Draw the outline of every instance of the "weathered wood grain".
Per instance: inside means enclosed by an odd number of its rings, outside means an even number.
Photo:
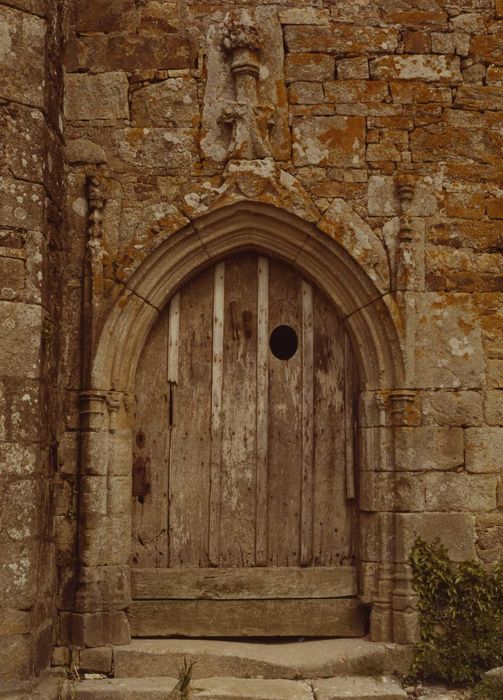
[[[134,569],[131,576],[132,593],[134,600],[149,599],[218,599],[325,598],[348,597],[357,595],[357,580],[355,567],[278,567],[186,569]]]
[[[220,538],[221,468],[222,448],[222,406],[223,372],[224,330],[225,311],[224,307],[225,287],[225,262],[221,262],[214,267],[212,347],[211,400],[211,455],[210,460],[209,533],[208,551],[209,561],[215,565],[219,564]]]
[[[355,599],[341,599],[263,600],[238,601],[230,600],[168,601],[134,601],[127,611],[132,637],[143,637],[181,635],[191,637],[236,636],[240,637],[255,636],[324,636],[357,637],[364,636],[366,632],[366,609]]]
[[[211,442],[211,417],[212,331],[214,271],[210,268],[199,275],[182,289],[180,295],[180,326],[178,382],[175,400],[171,452],[169,504],[169,542],[170,546],[169,567],[208,566],[208,540]]]
[[[302,444],[302,352],[300,348],[290,360],[284,361],[269,353],[269,383],[268,496],[268,564],[276,566],[294,566],[300,564],[301,466]],[[301,307],[301,278],[297,271],[275,260],[270,260],[269,311],[269,334],[279,325],[290,325],[301,339],[302,322]]]
[[[257,403],[256,426],[256,533],[255,558],[256,564],[260,566],[265,566],[267,562],[267,521],[268,465],[268,439],[269,369],[269,259],[261,256],[258,260],[257,317]]]
[[[167,312],[164,312],[153,328],[139,362],[137,371],[135,392],[136,400],[135,423],[133,443],[133,457],[136,464],[143,465],[146,470],[146,481],[148,488],[144,496],[132,497],[132,564],[142,566],[166,566],[168,559],[167,515],[168,499],[166,438],[168,415],[167,358],[166,354],[167,340]]]
[[[301,564],[306,566],[312,563],[313,553],[313,488],[314,484],[313,473],[313,401],[313,378],[313,291],[311,285],[302,280],[301,290],[302,294],[302,443],[301,508]]]
[[[353,409],[354,399],[354,390],[355,366],[352,348],[348,337],[346,334],[344,349],[344,372],[345,382],[344,389],[345,421],[345,450],[346,472],[346,491],[347,499],[355,499],[354,446],[355,433],[354,428],[354,413]]]
[[[222,463],[220,495],[220,566],[252,566],[255,562],[256,417],[257,403],[257,258],[255,254],[246,253],[234,257],[226,262],[223,400],[223,417],[221,455]]]

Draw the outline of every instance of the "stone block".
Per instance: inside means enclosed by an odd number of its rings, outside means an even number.
[[[161,36],[138,34],[108,34],[82,37],[69,43],[66,61],[68,70],[73,73],[78,71],[87,70],[99,73],[113,71],[168,70],[189,68],[193,67],[193,59],[191,47],[188,40],[175,34],[168,34]]]
[[[0,338],[0,365],[3,377],[35,378],[40,375],[41,359],[42,312],[41,306],[25,304],[17,302],[0,301],[0,324],[2,331]],[[23,352],[19,352],[19,348],[23,348]]]
[[[427,82],[446,82],[453,83],[462,82],[462,77],[460,71],[460,61],[458,57],[423,55],[419,55],[386,56],[373,59],[370,64],[371,77],[387,80],[423,80]]]
[[[334,678],[328,678],[318,679],[313,682],[313,686],[314,696],[316,700],[344,700],[348,698],[358,698],[358,700],[407,700],[407,693],[402,689],[398,681],[390,677],[378,676],[339,676]]]
[[[44,19],[6,6],[3,3],[0,7],[0,26],[2,30],[2,36],[0,44],[0,59],[2,66],[0,74],[0,97],[8,101],[15,101],[31,106],[44,107],[45,95],[44,85],[45,79],[45,49],[46,23]]]
[[[6,438],[13,443],[30,443],[39,442],[41,438],[41,431],[45,416],[44,411],[40,409],[40,405],[45,405],[45,399],[43,395],[43,385],[37,381],[23,380],[15,376],[11,378],[5,378],[3,382],[3,393],[5,400],[5,418]],[[41,465],[44,460],[40,459]]]
[[[32,629],[34,621],[34,617],[31,611],[12,609],[13,608],[0,607],[0,612],[2,623],[1,630],[3,631],[1,636],[29,634]]]
[[[291,8],[278,11],[281,24],[288,25],[328,25],[330,18],[330,11],[327,9],[321,9],[305,6],[307,7]]]
[[[25,681],[31,676],[31,641],[29,635],[10,635],[0,637],[0,681],[10,681],[11,683],[15,680]],[[11,695],[9,696],[15,700],[20,697]],[[21,700],[28,697],[29,696],[21,696]]]
[[[181,14],[178,6],[176,2],[168,2],[165,0],[145,0],[138,9],[139,11],[138,24],[139,32],[147,34],[158,34],[162,35],[171,34],[179,30],[181,22]]]
[[[191,129],[169,128],[128,128],[115,131],[113,145],[116,155],[126,163],[140,168],[145,167],[150,168],[154,167],[185,171],[190,168],[196,157],[196,131]]]
[[[483,421],[482,396],[480,392],[470,391],[437,391],[422,393],[422,413],[423,421],[427,424],[434,424],[444,426],[457,426],[464,427],[481,425]]]
[[[371,175],[368,181],[368,211],[371,216],[393,216],[400,213],[400,203],[398,199],[395,180],[392,176],[380,175]],[[427,177],[415,182],[413,197],[409,209],[409,215],[415,217],[422,217],[431,216],[436,213],[438,206],[435,194],[432,190],[432,184]]]
[[[352,58],[346,58],[337,61],[337,78],[340,80],[345,80],[360,79],[367,80],[369,77],[369,67],[368,58],[365,56],[359,56]]]
[[[333,79],[335,71],[335,58],[329,54],[315,53],[291,53],[286,55],[285,60],[285,79],[288,81],[313,81],[320,82]]]
[[[293,158],[296,166],[310,165],[362,167],[365,159],[365,118],[357,116],[322,116],[318,117],[308,117],[295,120],[293,130]]]
[[[464,84],[458,88],[454,103],[461,107],[478,110],[503,110],[503,95],[500,87],[496,85],[484,85]]]
[[[69,666],[71,661],[71,652],[68,646],[57,646],[53,649],[51,665],[56,667],[61,666]]]
[[[102,147],[88,139],[82,138],[68,142],[66,150],[66,157],[70,163],[88,163],[99,164],[107,162],[107,156],[105,151]]]
[[[379,81],[359,80],[342,80],[338,80],[324,83],[325,100],[331,102],[338,104],[343,103],[361,103],[384,102],[389,96],[388,86],[386,82]]]
[[[322,84],[315,82],[299,81],[297,82],[292,82],[289,87],[289,100],[291,104],[318,104],[323,102],[324,98],[324,90]]]
[[[2,593],[2,604],[11,608],[28,609],[34,605],[37,591],[38,557],[36,542],[5,541],[0,543],[0,589]]]
[[[41,110],[12,102],[0,106],[0,123],[3,133],[3,147],[0,153],[0,172],[8,176],[12,176],[17,179],[22,179],[41,184],[44,180],[44,171],[48,141],[48,132],[43,112]]]
[[[476,522],[476,543],[477,555],[484,563],[491,564],[495,564],[503,559],[503,513],[495,513],[478,516]]]
[[[36,537],[38,533],[38,509],[43,505],[37,481],[32,479],[18,480],[10,483],[5,479],[1,477],[0,482],[3,504],[0,516],[0,531],[4,532],[12,541],[20,541]]]
[[[503,427],[487,427],[477,428],[469,428],[465,431],[466,441],[465,451],[466,467],[467,471],[479,473],[493,473],[498,472],[503,473]]]
[[[438,538],[447,549],[450,556],[456,563],[476,558],[475,545],[475,516],[463,513],[415,513],[407,514],[396,514],[396,554],[398,562],[407,562],[412,548],[417,537],[421,537],[429,542],[433,542]]]
[[[416,128],[410,135],[413,161],[435,162],[440,161],[459,162],[467,159],[484,163],[496,164],[503,147],[503,137],[493,130],[490,140],[483,129],[461,128],[453,129],[451,124],[437,123]]]
[[[485,419],[488,425],[495,426],[503,426],[503,391],[499,390],[492,390],[487,392],[485,399],[484,408]]]
[[[46,200],[46,194],[44,188],[37,184],[21,181],[6,177],[0,177],[0,209],[2,213],[2,225],[24,230],[41,230],[45,224]]]
[[[445,86],[431,85],[431,84],[418,81],[391,81],[390,86],[394,104],[427,104],[434,103],[451,104],[452,100],[451,88]]]
[[[425,476],[426,490],[426,509],[432,511],[451,511],[482,512],[493,511],[496,507],[496,492],[497,478],[494,476],[474,474],[456,473],[449,472],[447,473],[430,473]]]
[[[469,34],[459,32],[441,33],[437,33],[433,32],[431,36],[432,42],[432,49],[433,53],[442,54],[456,54],[460,56],[467,56],[470,52],[470,38]]]
[[[425,426],[423,427],[398,427],[394,429],[395,443],[395,470],[406,471],[448,470],[464,465],[464,451],[463,430],[459,428]]]
[[[476,56],[487,62],[497,65],[503,65],[503,30],[499,30],[492,34],[485,34],[482,36],[476,36],[471,38],[471,52]]]
[[[134,0],[79,0],[74,4],[75,20],[75,27],[78,32],[113,32],[130,31],[134,25],[134,17],[135,5]]]
[[[110,73],[101,73],[97,75],[85,74],[66,74],[65,79],[65,100],[64,109],[66,118],[70,120],[84,120],[107,119],[112,120],[129,118],[128,87],[128,82],[125,72],[112,72]]]
[[[196,83],[194,79],[188,77],[170,78],[170,79],[147,86],[139,90],[135,90],[132,95],[131,114],[134,126],[149,127],[163,127],[170,126],[181,127],[185,126],[197,127],[199,120],[199,108]]]
[[[79,656],[79,668],[83,671],[104,674],[110,673],[112,669],[112,648],[107,646],[101,647],[81,650]]]
[[[417,644],[420,640],[420,623],[419,614],[416,612],[395,611],[393,613],[393,639],[396,644]]]
[[[284,33],[287,50],[291,52],[318,52],[343,54],[348,53],[352,54],[383,53],[393,52],[398,47],[398,30],[392,29],[358,26],[341,23],[332,23],[330,28],[305,25],[287,26]]]
[[[480,388],[484,382],[485,369],[480,326],[474,309],[472,297],[468,294],[426,293],[418,303],[416,324],[416,368],[418,384],[425,388]]]
[[[404,52],[414,54],[427,54],[431,52],[431,36],[428,32],[420,31],[407,30],[403,32]]]
[[[0,299],[7,300],[13,300],[19,293],[23,291],[25,284],[25,264],[24,260],[11,257],[0,257]]]
[[[390,472],[369,472],[361,471],[360,476],[360,489],[361,497],[360,506],[362,510],[370,512],[423,511],[425,507],[425,488],[423,474],[402,472],[398,473]]]

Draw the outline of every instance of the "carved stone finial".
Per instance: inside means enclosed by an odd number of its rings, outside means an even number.
[[[409,212],[414,195],[415,182],[413,176],[402,173],[397,176],[396,183],[396,190],[400,205],[400,224],[398,236],[394,272],[394,286],[396,290],[404,290],[409,288],[415,271],[414,246],[414,230],[409,216]]]
[[[89,176],[87,180],[88,210],[88,235],[87,248],[92,274],[97,273],[102,267],[102,247],[101,243],[102,235],[103,210],[106,203],[106,200],[102,193],[99,180],[94,176]]]

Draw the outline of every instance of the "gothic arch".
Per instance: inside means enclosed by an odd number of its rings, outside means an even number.
[[[169,298],[197,271],[239,250],[254,249],[291,263],[321,288],[333,302],[345,324],[358,359],[361,389],[373,398],[372,409],[382,407],[382,399],[404,384],[404,367],[400,339],[400,317],[393,297],[385,285],[376,283],[376,256],[368,239],[370,229],[358,230],[358,221],[335,221],[343,235],[327,235],[324,216],[319,227],[273,205],[258,202],[240,201],[200,216],[168,237],[136,269],[116,299],[103,326],[91,364],[90,385],[81,393],[81,482],[80,569],[73,628],[85,630],[89,615],[100,630],[99,643],[88,643],[85,631],[78,638],[91,646],[127,642],[129,629],[125,611],[130,601],[130,572],[132,413],[130,406],[137,362],[149,332]],[[388,512],[367,527],[366,538],[376,543],[377,558],[371,560],[363,599],[373,603],[372,624],[374,638],[392,640],[393,548],[394,520]],[[378,417],[364,423],[360,444],[372,470],[379,469],[382,449],[373,427],[389,424],[377,409]],[[359,254],[349,247],[351,242],[363,242]],[[393,462],[392,447],[388,445],[387,461]],[[369,270],[362,265],[362,251]],[[405,392],[398,392],[398,401],[402,400]]]

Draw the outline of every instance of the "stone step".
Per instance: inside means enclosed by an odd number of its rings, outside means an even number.
[[[353,676],[341,677],[315,680],[312,684],[315,700],[407,700],[407,694],[396,680],[392,678],[383,676],[377,677]]]
[[[311,686],[304,681],[249,679],[222,677],[195,680],[191,683],[189,698],[193,700],[313,700]],[[75,683],[75,700],[174,700],[173,690],[176,684],[176,679],[158,677],[138,679],[134,678],[120,679],[87,680]]]
[[[113,653],[114,675],[119,678],[130,677],[151,677],[164,676],[177,677],[184,660],[194,662],[193,678],[228,676],[239,678],[291,679],[325,678],[340,675],[367,675],[405,673],[409,670],[412,659],[412,648],[392,644],[371,642],[364,639],[332,639],[274,643],[261,643],[214,640],[166,639],[142,639],[132,641],[129,645],[115,647]]]

